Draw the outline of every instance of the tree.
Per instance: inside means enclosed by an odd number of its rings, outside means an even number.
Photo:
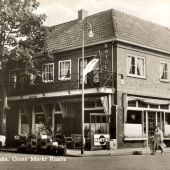
[[[45,42],[46,33],[46,29],[43,23],[45,20],[45,14],[37,14],[36,11],[39,5],[39,3],[35,0],[0,0],[0,97],[2,102],[1,106],[0,115],[0,133],[4,132],[3,121],[5,117],[5,112],[8,108],[7,99],[7,90],[4,83],[6,78],[6,73],[12,69],[17,69],[17,68],[21,69],[25,72],[33,72],[38,74],[41,64],[37,64],[37,59],[36,59],[39,55],[39,63],[45,62],[47,54]]]

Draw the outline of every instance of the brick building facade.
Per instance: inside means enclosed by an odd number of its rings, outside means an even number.
[[[35,77],[29,75],[29,81],[25,81],[21,74],[13,72],[10,74],[9,95],[8,99],[11,107],[7,116],[7,134],[9,138],[17,134],[21,134],[26,135],[30,133],[37,134],[42,126],[49,125],[53,134],[58,133],[63,133],[67,136],[71,136],[75,134],[81,134],[81,92],[82,32],[83,28],[85,31],[85,52],[85,65],[94,58],[98,58],[99,62],[93,71],[88,74],[85,79],[85,111],[84,120],[86,141],[90,140],[93,147],[94,143],[94,134],[107,134],[116,141],[118,148],[127,147],[147,147],[149,143],[149,139],[153,132],[155,126],[158,124],[164,133],[164,139],[167,145],[170,138],[170,114],[169,77],[170,33],[169,29],[163,27],[155,24],[123,13],[115,10],[110,10],[88,16],[86,11],[79,11],[78,19],[58,25],[49,28],[49,32],[47,42],[49,53],[54,56],[54,60],[43,66],[44,70],[42,76],[42,80],[35,84]],[[94,35],[93,39],[87,36],[88,30],[84,24],[90,22]],[[105,113],[103,105],[101,101],[101,97],[106,97],[108,102],[108,114]]]

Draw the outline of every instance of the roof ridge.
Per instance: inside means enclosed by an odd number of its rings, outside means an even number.
[[[112,17],[111,15],[112,19],[112,23],[113,31],[113,35],[116,39],[117,36],[117,31],[118,33],[117,28],[118,27],[114,25],[117,25],[115,14],[115,10],[112,9],[111,13]]]

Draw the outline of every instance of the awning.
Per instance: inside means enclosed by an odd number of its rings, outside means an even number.
[[[128,96],[128,101],[139,101],[150,104],[165,105],[170,104],[170,100],[166,100],[162,99],[161,100],[159,99],[155,99],[140,97],[132,96]]]

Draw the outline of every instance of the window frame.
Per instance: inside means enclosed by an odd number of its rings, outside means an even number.
[[[42,82],[47,83],[54,82],[54,63],[45,63],[44,65],[43,63],[42,77]],[[45,80],[45,76],[43,75],[47,72],[45,72],[45,67],[48,66],[48,68],[51,64],[53,66],[52,75],[52,80],[47,79],[49,80]],[[48,73],[50,73],[49,71]]]
[[[11,71],[9,77],[10,88],[10,92],[16,92],[17,88],[18,79],[18,75],[15,71]]]
[[[63,81],[71,80],[71,59],[67,60],[62,60],[58,61],[58,80]],[[65,62],[63,63],[69,62],[70,64],[70,76],[68,78],[64,77],[64,78],[63,80],[62,76],[61,74],[60,76],[61,66],[60,68],[61,63]],[[67,75],[62,75],[64,76],[66,76]]]
[[[133,55],[131,54],[127,54],[126,62],[127,70],[127,76],[132,77],[145,79],[146,77],[146,66],[145,57]],[[128,58],[130,57],[134,57],[135,59],[135,74],[133,74],[129,73],[129,67]],[[143,67],[144,75],[138,75],[137,72],[137,63],[138,59],[142,59],[143,61]]]
[[[100,82],[100,61],[98,61],[99,66],[98,67],[98,68],[91,71],[90,73],[94,74],[93,75],[93,83],[101,83]],[[79,57],[78,60],[78,74],[79,86],[82,85],[82,78],[81,63],[83,58],[81,57]],[[87,65],[94,57],[95,59],[96,55],[89,55],[91,56],[86,56],[84,57],[84,61],[88,60],[87,61]],[[85,76],[84,84],[88,84],[87,75],[89,74],[88,72]],[[97,73],[96,74],[98,77],[97,81],[95,82],[96,78],[94,76],[95,76],[94,72],[96,71]],[[84,65],[84,70],[86,67],[86,65]]]
[[[160,81],[165,82],[169,82],[169,63],[164,61],[160,61]],[[166,64],[167,66],[167,72],[166,70],[167,75],[167,79],[162,79],[161,76],[162,76],[161,73],[161,66],[162,64]]]

